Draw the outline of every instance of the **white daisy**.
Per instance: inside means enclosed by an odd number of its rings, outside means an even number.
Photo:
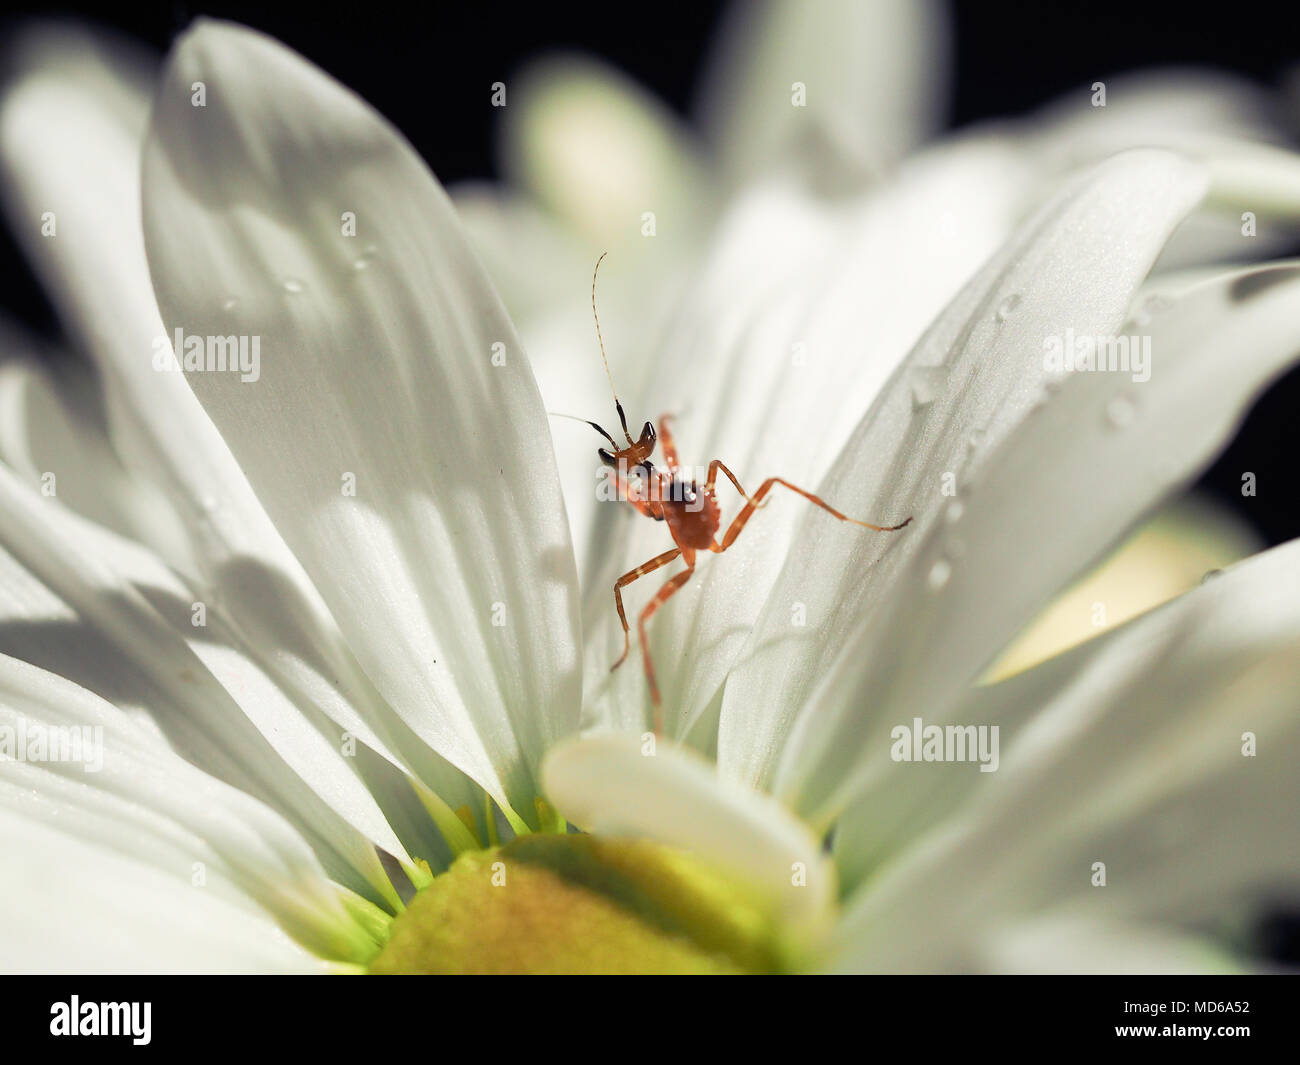
[[[118,58],[91,59],[80,36],[39,36],[0,103],[0,139],[15,226],[102,380],[106,425],[28,414],[0,469],[0,740],[0,818],[6,846],[3,952],[6,969],[745,969],[811,965],[850,969],[1206,967],[1215,914],[1294,887],[1298,854],[1294,808],[1297,550],[1270,550],[1158,610],[1005,682],[972,688],[982,669],[1051,596],[1212,457],[1253,395],[1300,350],[1295,267],[1254,268],[1202,282],[1136,309],[1161,361],[1141,388],[1095,372],[1055,379],[1043,366],[1045,335],[1114,335],[1173,228],[1206,201],[1237,210],[1242,192],[1295,214],[1294,158],[1249,145],[1130,151],[1083,170],[1054,191],[947,305],[942,284],[913,301],[909,280],[949,246],[940,232],[908,250],[874,196],[806,210],[788,189],[769,199],[822,222],[774,230],[802,250],[738,294],[728,284],[753,237],[742,200],[662,347],[650,382],[620,386],[680,412],[683,449],[728,461],[749,483],[772,471],[810,485],[851,515],[915,520],[902,535],[869,535],[781,498],[657,618],[654,639],[673,741],[648,738],[644,677],[627,667],[599,687],[621,638],[602,573],[664,538],[648,521],[613,549],[604,513],[580,556],[586,595],[607,605],[583,639],[578,574],[546,413],[518,338],[437,183],[407,144],[364,103],[273,41],[241,28],[204,21],[178,41],[158,79],[153,110]],[[920,715],[931,723],[998,724],[1005,739],[997,769],[892,761],[890,730]],[[257,372],[156,370],[157,338],[258,337]],[[17,743],[75,726],[101,762],[18,756]],[[17,391],[20,414],[52,399],[38,381]],[[917,198],[910,218],[924,227],[935,201]],[[560,813],[595,836],[564,835]],[[898,183],[924,185],[925,160]],[[957,286],[980,257],[946,275]]]

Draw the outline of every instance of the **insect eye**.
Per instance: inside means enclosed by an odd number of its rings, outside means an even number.
[[[617,466],[617,461],[614,455],[607,450],[608,449],[598,449],[598,454],[603,463],[611,468]]]

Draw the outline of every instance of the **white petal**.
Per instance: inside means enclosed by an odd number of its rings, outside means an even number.
[[[16,652],[35,650],[39,658],[109,697],[128,684],[127,705],[147,708],[180,751],[218,776],[275,804],[320,846],[336,877],[355,870],[353,886],[394,902],[394,893],[374,851],[374,842],[410,863],[357,774],[356,763],[344,755],[344,734],[321,716],[307,717],[266,677],[213,608],[203,625],[194,625],[196,595],[146,550],[71,514],[55,499],[44,499],[21,484],[0,464],[0,543],[59,599],[56,606],[4,555],[0,557],[0,596],[7,617],[18,617],[19,630],[0,629],[0,643]],[[43,633],[23,633],[25,621],[55,623]]]
[[[271,919],[159,871],[149,863],[125,857],[0,809],[0,843],[8,857],[0,867],[0,888],[7,903],[0,913],[0,969],[9,974],[238,973],[323,972],[330,968],[280,931]],[[87,884],[96,885],[88,897]]]
[[[834,788],[857,759],[859,740],[845,738],[871,706],[877,725],[906,702],[884,703],[891,682],[965,684],[971,676],[949,666],[951,649],[940,664],[909,618],[932,615],[945,598],[926,591],[949,575],[947,515],[952,515],[944,474],[953,475],[960,493],[980,463],[1033,408],[1043,389],[1043,338],[1049,334],[1109,335],[1119,328],[1128,301],[1173,227],[1205,193],[1204,171],[1170,153],[1141,151],[1115,157],[1076,181],[1018,232],[949,305],[881,393],[818,493],[844,513],[890,525],[910,516],[915,523],[900,533],[872,533],[846,526],[810,507],[798,542],[725,692],[718,755],[724,769],[753,780],[766,780],[777,752],[785,751],[780,789],[811,810],[813,788]],[[826,689],[828,701],[809,703],[810,692],[838,658],[857,681],[870,670],[872,687]],[[901,665],[882,651],[914,631],[931,661]],[[979,644],[987,625],[982,610],[961,616],[967,645]],[[792,741],[787,739],[795,717],[819,723]],[[789,603],[805,604],[806,627],[793,629]],[[1043,598],[1058,588],[1036,589]]]
[[[937,127],[947,104],[948,29],[945,10],[929,0],[825,0],[809,5],[767,0],[761,3],[735,3],[704,91],[704,117],[727,180],[737,186],[770,167],[800,161],[812,170],[840,167],[870,170],[902,157]],[[805,87],[803,102],[797,102],[797,82]]]
[[[187,536],[174,511],[154,487],[125,472],[97,420],[88,397],[77,394],[91,389],[90,381],[57,381],[40,364],[27,358],[37,352],[20,340],[23,356],[0,364],[0,458],[31,484],[53,491],[77,512],[124,535],[152,543],[168,557],[189,563]],[[3,330],[7,341],[15,336],[7,326]]]
[[[448,200],[410,147],[362,101],[268,38],[225,24],[202,22],[179,41],[167,65],[144,155],[145,241],[164,319],[191,335],[258,335],[262,354],[259,380],[245,383],[237,375],[196,372],[187,375],[292,549],[325,598],[363,669],[409,727],[503,802],[530,813],[535,761],[543,749],[578,722],[577,609],[573,563],[545,420],[529,367],[508,320],[461,234]],[[356,212],[357,238],[342,236],[344,211]],[[195,81],[207,86],[207,107],[190,105]]]
[[[690,750],[663,743],[646,747],[628,735],[603,735],[565,741],[549,753],[542,767],[547,795],[566,818],[590,831],[638,836],[692,852],[705,861],[732,872],[772,895],[790,921],[812,932],[825,921],[837,895],[833,866],[826,860],[819,841],[783,807],[769,797],[721,779],[712,765]],[[806,884],[796,886],[792,880],[800,867],[806,871]]]
[[[905,711],[919,707],[938,715],[1049,597],[1080,572],[1148,510],[1197,475],[1227,441],[1251,402],[1300,352],[1300,270],[1294,266],[1268,268],[1232,276],[1193,290],[1168,310],[1140,309],[1137,322],[1076,329],[1079,335],[1150,335],[1150,380],[1136,384],[1128,373],[1082,372],[1067,375],[1056,392],[1038,392],[1038,405],[986,462],[960,477],[960,516],[951,511],[921,526],[902,586],[918,591],[895,608],[869,653],[843,671],[837,664],[825,681],[829,703],[848,710],[833,727],[828,717],[818,722],[816,745],[841,767],[851,760],[830,749],[852,731],[858,742],[911,716]],[[1042,377],[1043,337],[1063,335],[1068,316],[1050,316],[1021,326],[1021,350],[1037,348],[1038,367],[1020,387]],[[939,469],[933,469],[918,506],[937,511]],[[929,579],[936,566],[944,567],[942,588]],[[871,707],[873,722],[863,725],[864,707]]]
[[[1184,502],[1164,512],[1080,586],[1058,601],[1059,606],[1073,605],[1073,617],[1052,618],[1073,639],[1078,650],[1068,654],[1065,647],[1035,663],[1021,663],[1015,675],[971,688],[945,717],[953,723],[996,725],[1003,736],[1015,736],[1074,674],[1086,654],[1077,635],[1087,626],[1087,640],[1097,636],[1095,604],[1102,602],[1111,631],[1132,618],[1122,616],[1124,597],[1136,585],[1147,598],[1143,612],[1158,604],[1150,599],[1155,587],[1169,600],[1198,585],[1208,571],[1221,569],[1257,551],[1259,545],[1226,558],[1226,552],[1244,548],[1249,538],[1222,514],[1204,511],[1204,503],[1191,508]],[[836,854],[845,895],[863,881],[888,855],[946,818],[958,815],[985,775],[954,771],[941,764],[913,763],[901,774],[897,765],[872,780],[867,790],[836,824]],[[939,723],[935,715],[927,712],[925,723]],[[1183,565],[1189,570],[1175,576]]]
[[[6,895],[7,905],[25,912],[42,904],[49,889],[81,896],[77,910],[95,906],[100,890],[121,891],[142,879],[156,881],[147,900],[157,905],[189,907],[210,894],[241,910],[254,930],[268,914],[293,936],[321,956],[363,964],[377,945],[346,913],[337,887],[328,881],[304,840],[282,819],[254,799],[202,773],[175,755],[157,735],[138,727],[115,708],[68,681],[11,658],[0,656],[0,732],[7,756],[0,759],[0,806],[9,827],[39,846],[37,853],[6,851],[21,867],[25,898]],[[123,877],[110,885],[96,879],[94,866],[102,861],[117,866]],[[73,872],[66,861],[79,850],[95,852],[91,868]],[[54,869],[42,870],[40,859],[54,857]],[[202,954],[188,960],[197,968],[206,964]],[[278,938],[262,929],[270,948]],[[109,937],[92,935],[88,948]],[[204,952],[221,957],[209,944]]]
[[[30,30],[13,48],[13,71],[0,96],[0,159],[10,180],[0,184],[17,234],[41,274],[68,328],[95,359],[105,388],[109,436],[130,470],[165,488],[189,532],[186,549],[173,551],[156,530],[146,530],[145,540],[178,570],[200,569],[209,599],[220,595],[226,613],[236,618],[267,668],[286,685],[341,719],[360,712],[367,720],[344,725],[378,750],[383,748],[372,729],[380,729],[391,746],[401,746],[383,721],[390,714],[349,655],[323,603],[271,524],[225,444],[180,374],[155,371],[154,354],[170,352],[170,342],[156,306],[145,258],[140,215],[140,153],[151,99],[154,63],[120,40],[61,25]],[[416,753],[402,754],[404,763],[451,796],[457,789],[452,775],[422,766]],[[45,212],[53,214],[54,236],[42,235]]]
[[[126,459],[164,484],[190,509],[183,517],[197,525],[205,500],[220,501],[234,513],[230,525],[244,530],[231,546],[231,554],[245,554],[266,522],[232,459],[180,375],[155,372],[152,362],[155,340],[168,343],[149,280],[140,225],[139,157],[152,89],[153,61],[119,39],[63,25],[29,30],[14,47],[12,72],[0,97],[0,160],[9,179],[3,186],[14,231],[40,274],[64,321],[96,362],[103,377],[112,439]],[[49,236],[41,231],[45,220],[56,226]]]
[[[1300,736],[1293,695],[1300,681],[1300,543],[1291,543],[1250,560],[1152,613],[998,687],[1009,697],[999,709],[982,696],[991,718],[1004,720],[999,769],[971,781],[958,812],[926,834],[927,817],[914,803],[922,787],[934,794],[938,768],[962,773],[974,766],[895,764],[894,784],[913,793],[910,812],[864,801],[846,814],[837,847],[857,862],[907,813],[919,838],[862,886],[844,926],[844,955],[873,968],[970,965],[971,944],[1004,924],[1041,914],[1052,920],[1143,923],[1214,933],[1255,907],[1300,898],[1300,779],[1294,771]],[[1091,887],[1095,861],[1106,864],[1106,886]],[[1254,736],[1256,754],[1247,754],[1247,732]]]

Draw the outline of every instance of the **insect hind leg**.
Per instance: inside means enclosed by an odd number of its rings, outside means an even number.
[[[732,545],[756,510],[764,504],[764,499],[773,487],[779,484],[793,491],[840,520],[876,531],[886,532],[897,531],[907,526],[912,520],[911,516],[898,525],[887,526],[875,524],[848,517],[831,506],[819,497],[779,477],[773,477],[765,480],[732,522],[720,543],[715,539],[709,548],[716,553],[721,553]]]

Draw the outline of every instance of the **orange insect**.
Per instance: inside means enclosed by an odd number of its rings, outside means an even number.
[[[638,615],[638,630],[646,676],[654,711],[655,734],[662,732],[662,706],[645,627],[656,611],[692,577],[698,549],[721,553],[729,549],[774,485],[787,487],[840,520],[881,532],[897,531],[911,523],[911,517],[895,526],[884,526],[849,518],[815,495],[777,476],[766,479],[751,498],[720,458],[710,461],[703,491],[694,480],[681,480],[679,458],[668,427],[670,415],[660,416],[658,434],[647,420],[635,442],[629,431],[624,411],[613,384],[601,335],[595,295],[596,277],[606,252],[598,258],[592,279],[592,306],[602,357],[627,446],[621,448],[610,434],[597,423],[582,419],[608,441],[612,450],[598,449],[600,460],[616,471],[618,492],[642,514],[665,524],[676,546],[619,577],[614,586],[614,599],[626,642],[622,654],[611,667],[611,673],[624,663],[630,650],[630,632],[621,591],[638,578],[666,566],[680,556],[687,568],[667,581]],[[714,484],[720,470],[746,501],[719,541],[716,536],[722,522]],[[659,472],[650,461],[657,443],[661,445],[667,472]],[[637,471],[637,483],[630,482],[629,473]]]

